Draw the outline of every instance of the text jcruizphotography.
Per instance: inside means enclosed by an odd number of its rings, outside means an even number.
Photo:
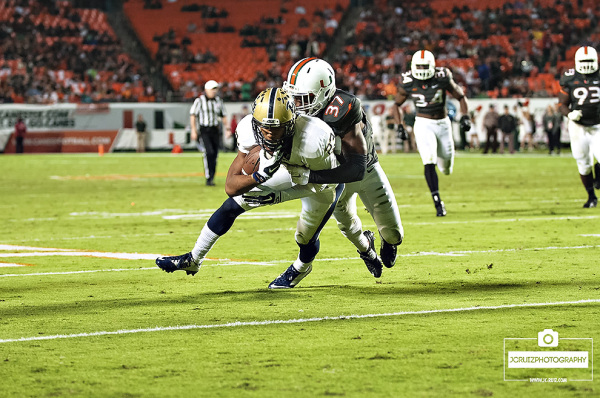
[[[583,381],[593,381],[593,338],[560,338],[561,348],[558,352],[559,340],[558,332],[551,329],[545,329],[538,333],[538,338],[504,338],[504,381],[552,382]]]

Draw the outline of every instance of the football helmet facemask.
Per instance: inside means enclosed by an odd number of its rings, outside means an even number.
[[[430,51],[426,50],[420,50],[415,53],[412,58],[411,64],[411,68],[412,76],[417,79],[421,80],[425,80],[429,79],[433,77],[435,73],[435,60],[434,56]]]
[[[310,116],[316,115],[320,110],[324,108],[334,95],[336,90],[335,79],[335,74],[331,65],[322,59],[313,57],[303,59],[294,64],[288,73],[287,80],[283,83],[283,88],[293,96],[298,112],[306,113]]]
[[[293,137],[296,118],[296,107],[290,95],[284,90],[280,88],[268,88],[260,93],[256,98],[252,106],[252,125],[255,138],[258,144],[267,151],[272,153],[281,148],[287,141]],[[268,130],[272,138],[267,138],[263,133],[263,129]]]
[[[575,54],[575,70],[582,74],[590,74],[598,71],[598,58],[597,51],[593,47],[587,46],[583,46],[578,49]]]

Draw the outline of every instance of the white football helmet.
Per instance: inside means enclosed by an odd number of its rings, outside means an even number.
[[[575,70],[582,74],[590,74],[598,71],[598,58],[597,51],[593,47],[587,46],[583,46],[578,49],[575,54]]]
[[[433,77],[435,73],[435,60],[434,56],[430,51],[426,50],[420,50],[415,53],[412,58],[411,65],[412,76],[417,79],[421,80],[425,80],[429,79]]]
[[[294,64],[288,73],[287,79],[283,84],[283,88],[294,97],[298,112],[306,113],[310,116],[316,115],[320,110],[324,108],[334,95],[336,90],[335,79],[335,74],[331,65],[322,59],[313,57],[303,59]]]

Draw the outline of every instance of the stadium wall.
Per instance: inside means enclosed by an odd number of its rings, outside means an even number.
[[[24,144],[26,152],[94,152],[98,150],[98,145],[102,145],[105,151],[136,150],[135,122],[141,113],[146,122],[148,132],[147,147],[151,150],[171,150],[175,144],[188,149],[194,148],[195,144],[190,142],[189,125],[189,103],[111,103],[109,104],[78,104],[32,105],[14,104],[0,105],[0,150],[5,153],[14,153],[14,140],[12,136],[17,118],[22,116],[29,130]],[[502,113],[505,104],[512,108],[519,102],[529,102],[528,107],[534,114],[537,127],[535,138],[537,142],[545,142],[545,136],[541,125],[542,117],[548,105],[558,103],[554,97],[546,99],[470,99],[469,103],[472,110],[480,108],[475,121],[480,140],[485,140],[485,133],[482,127],[482,119],[490,104],[494,104],[498,112]],[[363,106],[372,122],[375,136],[379,136],[386,115],[393,101],[364,101]],[[238,122],[243,116],[243,106],[249,106],[249,103],[226,103],[228,116]],[[569,135],[563,127],[562,142],[569,142]],[[457,123],[454,123],[455,139],[459,140]],[[458,102],[451,100],[454,105],[458,110]]]

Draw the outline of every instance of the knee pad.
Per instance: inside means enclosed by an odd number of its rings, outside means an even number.
[[[228,198],[219,209],[216,210],[207,222],[207,226],[216,234],[220,236],[224,235],[231,227],[238,216],[246,211],[231,198]]]
[[[587,175],[591,173],[592,171],[592,164],[586,159],[578,159],[576,160],[578,169],[580,175]]]
[[[383,240],[389,244],[394,245],[399,245],[402,243],[404,235],[403,231],[399,229],[389,228],[383,228],[379,231]]]

